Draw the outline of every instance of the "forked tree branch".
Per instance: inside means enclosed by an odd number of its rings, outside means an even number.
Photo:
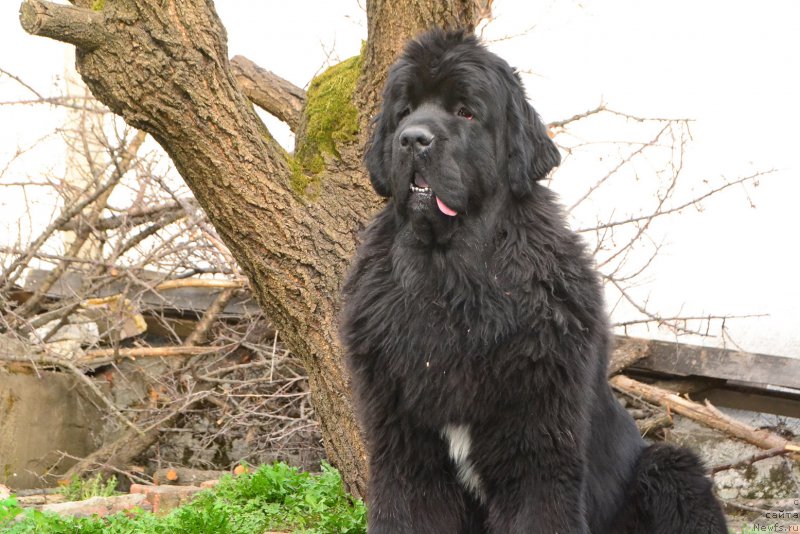
[[[231,69],[244,95],[255,104],[280,120],[288,124],[291,130],[296,133],[299,129],[306,98],[305,91],[271,72],[260,67],[250,60],[238,55],[231,59]]]

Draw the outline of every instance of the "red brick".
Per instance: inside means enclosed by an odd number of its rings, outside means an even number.
[[[195,486],[151,486],[139,484],[132,484],[130,490],[130,494],[143,494],[148,502],[152,505],[152,509],[153,513],[163,515],[184,504],[190,501],[202,488]]]

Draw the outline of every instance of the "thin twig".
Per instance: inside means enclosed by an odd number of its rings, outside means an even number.
[[[753,454],[730,463],[716,465],[709,469],[709,474],[715,474],[719,472],[747,466],[759,461],[777,456],[780,456],[799,452],[796,450],[790,450],[794,447],[787,446],[783,447],[777,447],[758,453]]]

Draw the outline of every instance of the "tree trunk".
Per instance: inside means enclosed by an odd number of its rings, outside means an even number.
[[[284,343],[303,359],[309,376],[314,404],[330,462],[339,468],[350,492],[365,497],[366,457],[352,410],[348,384],[337,339],[336,317],[341,279],[355,249],[357,233],[379,205],[361,166],[366,125],[378,104],[387,69],[408,38],[433,25],[473,27],[491,3],[484,0],[373,0],[367,3],[369,35],[362,58],[322,75],[309,89],[309,95],[246,62],[239,64],[240,87],[228,60],[226,34],[210,0],[73,0],[73,7],[38,0],[24,0],[20,20],[26,31],[76,45],[77,69],[95,96],[130,124],[151,134],[164,148],[245,273],[259,302],[279,330]],[[296,155],[289,155],[273,140],[240,89],[274,115],[288,117],[299,126]],[[319,100],[332,98],[327,80],[334,75],[350,81],[341,109],[331,109]],[[262,99],[252,85],[258,77],[267,85]],[[319,127],[334,120],[332,131]],[[304,109],[297,123],[297,108]]]

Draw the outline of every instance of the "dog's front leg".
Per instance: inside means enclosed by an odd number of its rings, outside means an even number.
[[[519,465],[518,470],[503,481],[493,481],[489,495],[487,523],[491,534],[589,534],[584,501],[584,492],[583,467],[572,459],[563,458],[562,461],[550,462],[546,470],[547,476],[535,471],[540,468],[532,464],[524,467]]]
[[[475,531],[474,504],[455,480],[441,438],[433,434],[426,434],[417,429],[411,438],[404,424],[383,427],[384,435],[368,437],[370,452],[370,478],[368,486],[368,534],[458,534],[470,532],[483,532],[482,527]]]
[[[488,532],[492,534],[589,534],[586,506],[586,483],[587,469],[585,447],[586,436],[579,425],[568,424],[582,406],[564,402],[560,407],[559,417],[546,417],[544,407],[524,414],[517,412],[496,419],[476,433],[474,461],[481,480],[485,504],[488,511]]]

